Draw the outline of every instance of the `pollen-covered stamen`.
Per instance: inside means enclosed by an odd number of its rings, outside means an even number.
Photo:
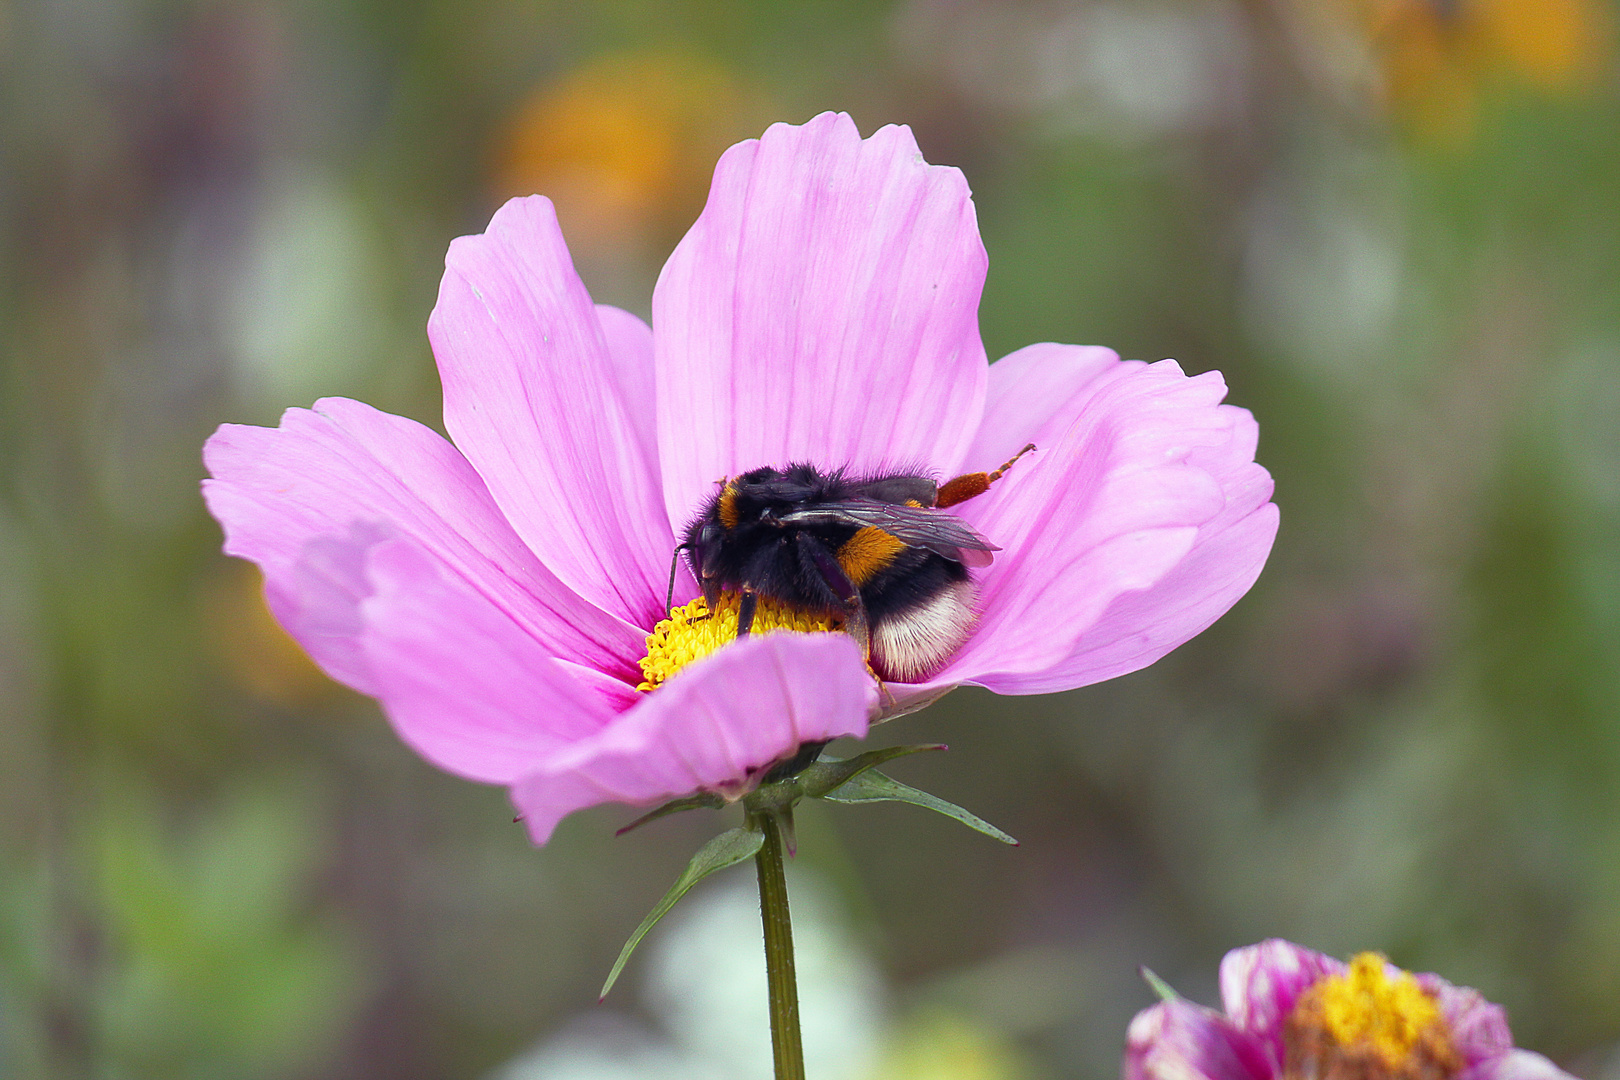
[[[1410,973],[1402,971],[1391,977],[1384,957],[1365,952],[1353,958],[1346,974],[1322,979],[1299,996],[1284,1025],[1284,1080],[1449,1080],[1461,1070],[1463,1063],[1437,1002]]]
[[[736,639],[740,596],[734,592],[724,592],[711,613],[701,597],[683,606],[671,609],[669,618],[659,622],[647,637],[647,655],[639,662],[644,678],[636,689],[644,692],[654,690],[681,668]],[[758,634],[776,630],[803,632],[829,632],[841,630],[842,622],[837,617],[793,608],[760,595],[749,633]]]

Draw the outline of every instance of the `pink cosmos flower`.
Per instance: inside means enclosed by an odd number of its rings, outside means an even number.
[[[1267,557],[1278,521],[1269,474],[1253,462],[1258,429],[1248,411],[1224,405],[1219,373],[1186,377],[1174,362],[1122,362],[1107,349],[1038,343],[988,366],[976,319],[987,262],[963,174],[923,162],[909,129],[889,126],[863,141],[849,116],[826,114],[734,146],[719,161],[707,207],[665,265],[652,299],[653,328],[623,310],[593,304],[574,269],[547,198],[515,199],[498,210],[485,234],[454,240],[428,330],[443,383],[445,440],[425,426],[342,398],[288,411],[277,429],[224,425],[206,444],[204,497],[226,532],[225,551],[259,564],[274,615],[333,678],[378,699],[402,738],[433,763],[471,779],[508,785],[537,844],[571,811],[606,800],[640,804],[703,790],[740,792],[802,743],[863,734],[879,714],[909,709],[968,681],[1010,694],[1072,689],[1146,666],[1206,627],[1248,590]],[[645,636],[662,617],[675,537],[724,477],[797,460],[862,472],[902,466],[946,476],[995,467],[1028,441],[1040,446],[988,492],[952,509],[1002,549],[978,576],[977,626],[968,641],[924,683],[875,686],[852,639],[842,634],[754,634],[691,664],[653,693],[637,692]],[[677,604],[697,594],[684,569],[676,581]]]
[[[1374,954],[1360,954],[1347,964],[1277,938],[1227,953],[1219,969],[1224,1015],[1175,997],[1140,1012],[1129,1025],[1122,1080],[1574,1080],[1543,1056],[1515,1048],[1504,1011],[1472,989],[1457,987],[1433,974],[1409,975]]]

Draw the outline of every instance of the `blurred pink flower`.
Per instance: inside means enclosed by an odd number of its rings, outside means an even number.
[[[1504,1011],[1472,989],[1457,987],[1433,974],[1407,974],[1374,954],[1362,954],[1347,964],[1278,938],[1228,952],[1219,969],[1224,1015],[1175,997],[1140,1012],[1129,1025],[1122,1080],[1574,1080],[1543,1056],[1514,1047]]]
[[[472,779],[508,785],[537,843],[570,811],[607,800],[641,804],[702,789],[738,792],[803,742],[864,734],[881,705],[853,640],[842,634],[755,634],[690,665],[657,692],[637,693],[645,635],[661,617],[675,536],[723,477],[794,460],[861,471],[921,466],[944,477],[996,466],[1028,441],[1041,447],[987,493],[953,509],[1002,549],[980,575],[978,628],[946,666],[921,685],[889,684],[881,707],[900,712],[967,681],[1008,693],[1056,692],[1145,667],[1210,624],[1249,588],[1267,557],[1277,524],[1270,476],[1253,461],[1257,428],[1248,411],[1224,405],[1219,373],[1186,377],[1174,362],[1122,362],[1108,349],[1038,343],[987,365],[976,315],[987,262],[963,174],[924,163],[908,128],[887,126],[863,142],[849,117],[825,113],[801,127],[778,125],[722,155],[706,209],[666,263],[653,296],[653,330],[627,311],[593,304],[573,268],[549,201],[539,196],[507,202],[484,234],[454,240],[429,330],[444,389],[444,423],[454,445],[420,424],[341,398],[287,411],[278,429],[225,425],[207,442],[205,498],[226,532],[225,551],[260,564],[273,613],[332,677],[378,699],[402,738],[434,764]],[[697,594],[683,570],[677,604]]]

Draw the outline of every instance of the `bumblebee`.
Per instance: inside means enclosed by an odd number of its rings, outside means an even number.
[[[874,671],[885,680],[917,682],[942,665],[967,637],[974,621],[975,587],[968,570],[988,565],[998,548],[946,509],[982,493],[1034,445],[1029,445],[993,473],[969,473],[940,485],[928,476],[900,473],[858,477],[801,463],[784,468],[764,467],[724,480],[687,528],[675,555],[682,553],[711,611],[722,592],[738,592],[738,637],[749,633],[759,597],[841,619],[843,629],[858,641]]]

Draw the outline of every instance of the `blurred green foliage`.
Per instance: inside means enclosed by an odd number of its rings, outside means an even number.
[[[1592,1080],[1620,1077],[1620,93],[1614,8],[1601,0],[1279,0],[896,0],[304,3],[0,2],[0,1006],[0,1076],[437,1078],[482,1075],[585,1012],[620,941],[719,821],[690,814],[611,841],[629,810],[581,814],[543,852],[529,849],[500,794],[437,775],[398,745],[373,705],[326,683],[269,624],[253,576],[228,563],[196,496],[199,444],[219,421],[273,422],[281,408],[344,393],[435,424],[438,390],[423,332],[446,244],[519,189],[551,192],[593,294],[645,313],[658,266],[702,200],[707,167],[724,144],[831,107],[850,110],[863,129],[910,122],[930,160],[965,168],[992,261],[982,324],[993,357],[1034,340],[1078,341],[1226,372],[1233,402],[1255,409],[1285,518],[1273,560],[1256,591],[1216,628],[1150,671],[1045,700],[961,692],[894,729],[893,741],[945,740],[952,754],[907,762],[899,777],[981,812],[1025,842],[1013,852],[904,807],[818,807],[803,815],[801,861],[835,883],[895,994],[889,1076],[1113,1076],[1127,1018],[1150,1001],[1139,963],[1207,1002],[1222,951],[1273,934],[1341,954],[1374,948],[1507,1003],[1520,1039]]]

